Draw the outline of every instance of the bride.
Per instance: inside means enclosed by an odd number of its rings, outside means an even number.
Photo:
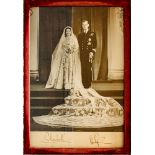
[[[37,123],[44,125],[62,127],[70,127],[87,128],[110,127],[115,126],[119,126],[123,125],[123,109],[121,105],[111,97],[104,97],[98,94],[95,90],[91,88],[85,89],[82,83],[81,72],[81,68],[79,48],[78,42],[76,36],[75,36],[71,27],[67,26],[64,30],[59,42],[56,47],[53,53],[52,57],[51,70],[47,83],[45,87],[47,88],[66,89],[70,89],[70,95],[64,98],[64,104],[58,105],[52,108],[51,112],[47,115],[33,117],[33,120]]]
[[[69,89],[74,88],[78,86],[78,87],[82,87],[81,78],[80,72],[81,72],[80,62],[79,53],[79,47],[77,39],[75,35],[74,35],[71,27],[67,26],[64,30],[59,42],[53,53],[52,57],[51,70],[47,83],[45,87],[45,88],[49,88],[64,89],[62,88]]]

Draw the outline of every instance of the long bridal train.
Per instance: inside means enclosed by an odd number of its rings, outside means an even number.
[[[46,125],[54,127],[67,127],[88,128],[111,127],[114,126],[122,126],[124,121],[123,120],[123,109],[121,105],[116,101],[112,98],[108,97],[104,97],[98,94],[94,89],[90,88],[86,89],[83,87],[81,75],[81,67],[79,47],[77,39],[73,32],[71,27],[66,27],[64,30],[59,42],[52,55],[51,70],[48,80],[46,84],[46,88],[66,89],[70,89],[70,95],[64,98],[64,104],[58,105],[52,108],[51,112],[47,115],[33,117],[33,120],[37,123],[42,125]],[[70,29],[70,34],[68,37],[65,33],[69,31],[66,29]]]
[[[122,126],[123,124],[123,109],[121,105],[116,101],[113,98],[100,96],[96,91],[90,88],[88,89],[83,89],[85,88],[77,90],[71,88],[70,95],[65,98],[65,104],[58,105],[52,108],[51,112],[48,115],[33,117],[34,121],[40,124],[55,127],[53,126],[61,127],[65,127],[86,128],[96,128],[105,127]]]

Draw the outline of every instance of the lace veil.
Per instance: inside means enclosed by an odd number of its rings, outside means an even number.
[[[65,36],[65,32],[68,27],[71,31],[71,36],[70,36],[72,41],[74,41],[76,48],[75,55],[74,53],[75,57],[73,64],[74,62],[74,69],[73,67],[74,74],[73,72],[74,76],[75,88],[77,87],[79,88],[83,87],[82,83],[81,72],[81,66],[79,52],[79,45],[76,37],[73,32],[72,28],[69,26],[68,26],[64,28],[63,32],[59,41],[55,49],[54,50],[52,55],[51,68],[50,74],[47,82],[45,88],[54,88],[54,86],[56,82],[58,77],[60,64],[64,53],[64,51],[62,47],[62,45],[66,38]]]

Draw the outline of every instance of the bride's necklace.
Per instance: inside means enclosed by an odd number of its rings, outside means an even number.
[[[70,36],[68,37],[66,37],[66,44],[69,45],[70,45],[72,41]]]

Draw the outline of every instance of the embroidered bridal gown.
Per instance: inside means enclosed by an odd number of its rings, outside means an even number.
[[[81,76],[81,66],[79,53],[78,42],[76,36],[72,33],[70,38],[65,38],[65,31],[66,27],[56,48],[54,52],[52,57],[51,72],[45,88],[55,88],[60,89],[64,88],[66,89],[70,89],[70,95],[64,98],[64,104],[58,105],[52,108],[51,112],[47,115],[33,117],[34,121],[40,124],[55,127],[55,126],[60,127],[66,127],[89,128],[95,128],[106,127],[119,126],[123,125],[123,109],[121,105],[111,97],[105,97],[98,94],[95,90],[91,88],[85,89],[83,86]]]
[[[73,28],[69,27],[71,30],[71,36],[67,37],[65,37],[65,29],[57,46],[53,53],[52,58],[51,66],[51,70],[46,86],[46,88],[50,88],[63,89],[63,88],[68,89],[75,88],[75,85],[78,85],[79,83],[78,81],[80,77],[78,74],[80,74],[81,71],[79,65],[80,65],[79,58],[79,47],[77,39],[75,35],[73,34],[72,29]]]

